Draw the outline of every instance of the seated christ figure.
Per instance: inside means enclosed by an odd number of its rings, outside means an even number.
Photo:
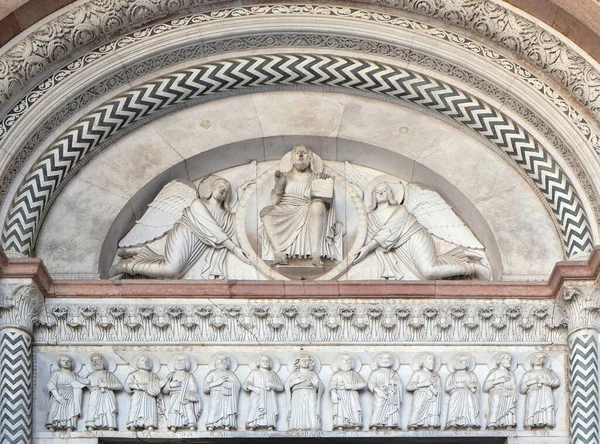
[[[312,266],[323,266],[323,257],[338,262],[341,258],[341,224],[335,222],[335,212],[333,206],[333,178],[323,173],[323,161],[304,145],[296,145],[291,152],[286,154],[280,162],[280,169],[275,172],[275,185],[271,193],[271,205],[263,208],[260,214],[264,229],[265,241],[274,253],[273,265],[279,264],[286,265],[289,258],[312,258]]]

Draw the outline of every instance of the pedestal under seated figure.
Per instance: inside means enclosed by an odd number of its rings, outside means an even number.
[[[413,392],[413,398],[412,407],[408,423],[409,429],[426,428],[440,428],[440,398],[441,382],[439,374],[435,371],[436,357],[432,354],[424,354],[420,356],[418,361],[419,369],[413,373],[407,385],[407,391]]]
[[[240,384],[238,379],[233,372],[229,370],[231,364],[228,356],[219,354],[215,356],[214,361],[215,369],[210,372],[206,377],[204,383],[204,393],[208,394],[210,398],[206,423],[207,430],[212,431],[219,428],[226,430],[235,430],[237,426],[238,403],[240,388]]]
[[[315,366],[315,360],[310,354],[301,354],[294,360],[294,370],[285,382],[285,387],[287,399],[288,411],[287,417],[288,421],[288,430],[321,430],[321,399],[324,389],[322,382],[314,370]]]
[[[447,377],[445,387],[446,391],[449,395],[448,408],[448,412],[446,422],[446,428],[471,428],[480,426],[479,385],[478,379],[474,372],[469,369],[471,357],[467,355],[459,355],[456,359],[454,365],[454,371]]]
[[[170,394],[170,398],[167,409],[167,425],[170,430],[174,432],[181,428],[187,428],[191,431],[197,430],[197,422],[200,416],[201,411],[200,402],[200,396],[196,382],[190,370],[190,361],[185,355],[179,355],[174,358],[173,367],[174,371],[170,372],[162,383],[164,394]]]
[[[176,180],[167,184],[149,206],[144,215],[120,242],[118,254],[122,259],[110,268],[109,276],[113,277],[124,273],[149,277],[177,279],[184,277],[199,260],[202,265],[200,279],[227,279],[227,270],[225,266],[226,255],[229,251],[244,262],[249,264],[249,254],[238,245],[235,233],[235,216],[231,209],[236,202],[236,193],[232,192],[231,184],[223,178],[212,175],[203,179],[198,186],[198,192],[191,182]],[[153,250],[149,243],[166,236],[164,250],[160,253]],[[253,165],[248,169],[254,173]],[[245,177],[250,174],[243,174],[239,177]]]
[[[85,422],[87,430],[106,429],[113,431],[118,429],[117,420],[117,406],[115,394],[114,392],[123,389],[123,385],[112,372],[108,371],[108,364],[105,358],[100,354],[95,354],[90,357],[90,360],[93,370],[88,376],[90,394],[88,402],[87,414]]]
[[[400,427],[400,414],[402,398],[402,385],[400,377],[397,371],[393,367],[394,359],[392,355],[388,353],[382,353],[377,358],[376,363],[378,368],[372,372],[368,379],[368,386],[370,391],[373,392],[373,407],[370,425],[371,429],[385,428],[392,429]]]
[[[482,255],[469,249],[484,249],[471,232],[446,203],[435,191],[422,188],[414,184],[409,184],[405,187],[400,181],[391,177],[384,179],[376,178],[366,187],[365,202],[368,214],[367,237],[365,244],[354,256],[352,264],[356,265],[366,258],[371,252],[375,252],[378,264],[378,276],[383,279],[406,279],[433,280],[456,276],[473,276],[484,279],[490,279],[490,270],[480,263]],[[432,233],[457,247],[444,254],[438,254]],[[350,173],[353,168],[346,168]],[[349,175],[357,177],[356,173]]]
[[[281,380],[277,374],[271,369],[273,365],[272,360],[269,356],[263,355],[258,358],[257,368],[251,371],[243,384],[243,388],[250,393],[250,408],[246,428],[249,430],[254,430],[258,428],[266,428],[270,431],[275,430],[278,418],[278,409],[276,396],[277,392],[282,392],[284,388]]]
[[[152,362],[149,356],[143,355],[138,357],[136,364],[137,369],[128,375],[125,382],[125,387],[127,392],[132,394],[129,413],[127,421],[127,428],[132,431],[139,429],[155,430],[158,426],[158,402],[157,398],[161,391],[160,380],[157,374],[152,371]]]
[[[353,428],[360,430],[363,424],[363,416],[359,398],[359,391],[366,387],[366,383],[362,377],[353,369],[354,365],[352,356],[345,354],[339,357],[338,362],[338,366],[339,370],[332,375],[330,382],[330,393],[333,404],[333,427],[342,430],[345,428]]]
[[[496,428],[512,428],[516,427],[516,395],[517,387],[514,374],[511,370],[512,361],[512,357],[510,353],[502,353],[497,356],[496,363],[496,368],[492,369],[486,378],[483,385],[483,392],[489,393],[489,409],[487,427],[491,429]]]
[[[522,378],[519,387],[521,393],[526,395],[524,425],[527,428],[541,428],[546,427],[553,428],[556,424],[556,416],[553,393],[553,389],[560,385],[560,381],[555,372],[548,368],[543,367],[547,358],[545,353],[541,352],[533,354],[531,361],[532,369],[525,373]]]
[[[50,399],[49,410],[46,423],[46,427],[51,431],[62,429],[69,431],[76,431],[77,421],[81,415],[83,388],[90,383],[88,380],[80,376],[74,372],[74,361],[69,355],[62,355],[58,357],[57,362],[59,369],[51,372],[47,387],[50,393]]]
[[[271,264],[287,264],[289,258],[312,258],[312,266],[323,266],[323,257],[337,262],[342,259],[340,223],[336,223],[333,202],[333,178],[323,173],[323,164],[320,158],[304,145],[296,145],[291,152],[286,154],[280,162],[280,169],[275,172],[275,185],[271,193],[271,205],[262,209],[260,215],[263,225],[263,258],[266,251],[273,250],[274,260]]]

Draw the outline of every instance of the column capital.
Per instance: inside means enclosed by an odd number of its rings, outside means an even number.
[[[569,334],[582,329],[593,329],[600,332],[600,286],[598,281],[566,281],[563,285],[558,295],[557,302],[558,307],[563,311],[565,321],[568,325]]]
[[[44,298],[37,286],[31,279],[19,279],[17,280],[4,280],[0,281],[0,329],[12,327],[24,330],[32,335],[34,324],[39,320],[44,304]]]

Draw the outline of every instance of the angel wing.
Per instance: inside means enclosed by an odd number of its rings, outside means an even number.
[[[235,193],[233,197],[232,202],[230,202],[229,207],[233,210],[240,198],[243,193],[248,186],[256,182],[257,172],[257,162],[258,161],[254,160],[248,164],[246,168],[242,170],[240,174],[235,177],[231,182],[232,194]]]
[[[348,181],[356,187],[362,197],[364,197],[364,193],[368,186],[369,182],[365,177],[354,165],[347,161],[345,161],[345,176]]]
[[[189,206],[197,196],[197,191],[195,186],[191,182],[182,180],[175,180],[166,184],[148,207],[142,218],[137,221],[135,225],[119,243],[119,248],[125,248],[147,243],[151,242],[162,237],[172,228],[175,223],[182,215],[184,209]]]
[[[456,215],[452,209],[437,192],[430,189],[425,188],[414,183],[410,183],[405,186],[405,199],[404,204],[408,211],[413,214],[422,225],[434,235],[446,241],[466,248],[483,249],[483,245],[481,244],[462,220]]]

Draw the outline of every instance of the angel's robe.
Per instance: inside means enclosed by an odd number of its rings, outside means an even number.
[[[368,230],[367,243],[373,240],[377,242],[378,246],[375,251],[378,262],[378,275],[384,279],[403,279],[404,277],[400,264],[401,263],[419,280],[429,279],[433,280],[458,275],[472,275],[474,271],[473,266],[465,258],[453,255],[459,252],[454,251],[438,256],[432,235],[417,220],[415,216],[407,212],[403,205],[397,205],[396,209],[386,220],[384,215],[376,209],[368,213]]]
[[[373,393],[373,407],[370,427],[383,427],[396,428],[400,426],[400,412],[402,397],[402,384],[398,372],[391,368],[379,368],[371,373],[368,380],[368,387]]]
[[[520,385],[520,393],[526,394],[524,427],[554,427],[556,424],[554,401],[552,389],[558,387],[560,382],[555,372],[547,368],[534,368],[523,375]]]
[[[516,427],[516,384],[513,372],[501,366],[499,366],[491,371],[484,382],[483,391],[489,394],[489,404],[488,427]]]
[[[421,369],[414,372],[407,385],[407,391],[413,392],[413,402],[408,424],[409,428],[428,427],[440,427],[440,409],[441,405],[440,398],[440,377],[438,373],[425,369]]]
[[[457,370],[449,375],[446,381],[446,392],[449,393],[448,413],[446,423],[446,427],[478,427],[480,424],[479,417],[480,411],[478,395],[479,385],[477,378],[474,372],[467,370]]]
[[[197,198],[184,211],[182,216],[175,224],[166,237],[164,256],[158,254],[146,246],[129,261],[128,272],[150,277],[167,278],[179,278],[188,272],[193,265],[201,259],[205,262],[201,272],[201,279],[225,279],[227,275],[225,264],[227,249],[223,243],[228,239],[233,239],[235,230],[234,223],[234,215],[226,209],[210,207],[204,204],[203,199]]]
[[[312,253],[310,242],[311,230],[314,230],[315,219],[311,214],[311,204],[317,200],[311,197],[311,184],[315,174],[305,181],[297,178],[287,180],[284,191],[279,202],[275,205],[265,207],[261,212],[261,217],[266,235],[263,248],[277,252],[285,253],[289,257],[311,257]],[[335,220],[335,210],[331,205],[327,210],[324,234],[319,241],[320,256],[336,261],[341,260],[341,230]]]
[[[333,427],[362,427],[363,420],[362,409],[360,404],[358,391],[365,387],[366,383],[362,377],[354,370],[344,371],[340,370],[333,374],[330,381],[330,392],[337,394],[337,401],[333,405]]]
[[[246,424],[246,428],[270,427],[275,427],[277,422],[278,414],[278,410],[276,396],[276,391],[283,391],[283,384],[280,378],[274,371],[262,369],[253,369],[244,382],[243,387],[246,391],[250,391],[250,408],[248,418]],[[257,387],[260,391],[260,395],[250,390],[250,386]],[[266,389],[270,386],[270,390]]]
[[[179,428],[184,427],[197,427],[197,422],[201,412],[200,405],[200,397],[195,379],[191,373],[187,371],[177,370],[169,374],[166,379],[165,384],[164,391],[170,394],[170,398],[168,406],[167,422],[167,426]]]
[[[118,428],[116,414],[117,416],[117,405],[114,390],[120,390],[124,387],[114,374],[105,369],[93,371],[88,377],[90,383],[88,387],[90,391],[87,416],[85,421],[86,427],[91,427],[96,429],[111,428],[115,429]],[[104,380],[106,387],[99,387],[100,380]]]
[[[129,374],[125,382],[127,392],[132,393],[131,402],[127,423],[127,427],[144,428],[153,427],[158,428],[158,403],[157,398],[160,393],[160,381],[157,375],[150,371],[140,369]]]
[[[82,393],[82,388],[90,382],[86,379],[81,377],[73,371],[65,369],[52,371],[47,387],[51,393],[49,410],[47,418],[47,427],[57,429],[76,428],[77,420],[81,415]],[[53,391],[66,400],[63,404],[56,400]]]
[[[209,394],[210,399],[209,404],[208,416],[206,420],[206,428],[220,428],[237,429],[237,420],[238,400],[240,389],[240,382],[232,371],[226,370],[215,369],[206,376],[204,383],[204,393]],[[221,380],[224,381],[211,387],[211,384],[216,383]]]

